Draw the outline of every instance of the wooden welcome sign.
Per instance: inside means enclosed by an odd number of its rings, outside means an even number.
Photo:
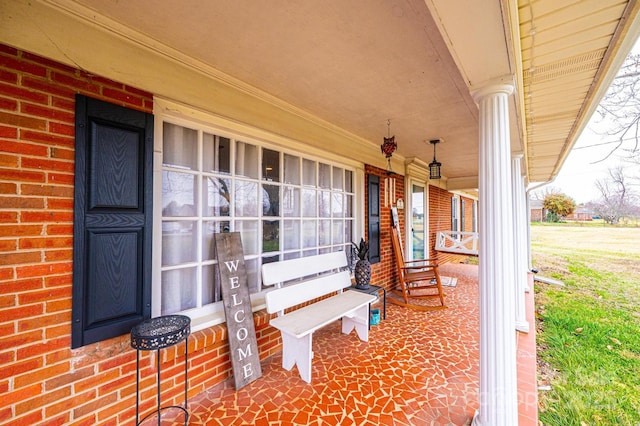
[[[215,234],[215,240],[218,266],[217,270],[224,304],[232,364],[236,391],[260,377],[262,373],[260,364],[246,271],[240,235],[239,232]]]

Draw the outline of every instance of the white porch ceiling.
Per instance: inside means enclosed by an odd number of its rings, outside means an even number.
[[[504,0],[468,1],[434,0],[302,1],[272,0],[267,2],[246,0],[186,1],[166,0],[18,0],[0,3],[0,35],[5,42],[46,56],[46,50],[16,29],[30,24],[28,17],[16,15],[18,9],[28,10],[40,4],[112,32],[168,56],[176,52],[218,70],[379,146],[387,132],[387,120],[391,119],[391,133],[396,135],[399,156],[431,162],[433,151],[427,140],[438,137],[445,141],[436,148],[451,189],[472,188],[478,174],[478,112],[469,91],[499,77],[512,76],[517,86],[511,101],[512,150],[525,153],[526,169],[530,181],[545,181],[554,177],[616,70],[638,35],[638,3],[634,0]],[[56,45],[55,40],[51,43],[69,55],[73,47]]]
[[[444,164],[443,172],[449,177],[477,175],[477,109],[423,0],[390,2],[386,0],[348,1],[337,0],[292,2],[287,0],[261,1],[244,0],[180,3],[170,0],[155,1],[151,9],[148,1],[127,1],[79,0],[78,2],[166,45],[313,114],[363,138],[379,145],[387,134],[387,120],[391,121],[390,129],[399,145],[398,154],[407,157],[417,157],[427,162],[431,161],[433,149],[427,140],[440,137],[445,141],[437,147],[438,157]]]
[[[519,1],[519,13],[522,53],[523,91],[525,102],[527,149],[530,181],[545,181],[557,175],[566,156],[594,110],[620,64],[637,38],[637,19],[638,3],[621,0],[551,1],[527,1]]]

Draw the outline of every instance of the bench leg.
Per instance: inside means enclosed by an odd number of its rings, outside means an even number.
[[[368,304],[357,309],[352,315],[348,317],[346,316],[342,318],[342,333],[348,334],[355,328],[359,338],[363,341],[368,341],[369,323],[369,308]]]
[[[283,343],[283,353],[282,364],[283,368],[289,371],[293,368],[294,365],[297,365],[300,376],[305,382],[310,383],[311,381],[311,361],[313,357],[312,346],[312,334],[309,334],[300,338],[287,334],[281,332]]]

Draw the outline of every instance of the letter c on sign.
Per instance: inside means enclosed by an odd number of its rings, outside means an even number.
[[[238,310],[234,315],[234,319],[236,323],[240,323],[244,321],[246,317],[244,314],[244,310]],[[239,318],[239,314],[242,313],[242,318]]]

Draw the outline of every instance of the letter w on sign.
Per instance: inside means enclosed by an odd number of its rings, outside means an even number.
[[[232,364],[236,391],[262,376],[252,311],[240,233],[239,232],[215,234],[215,241],[218,264],[216,268],[221,288],[224,305]]]

